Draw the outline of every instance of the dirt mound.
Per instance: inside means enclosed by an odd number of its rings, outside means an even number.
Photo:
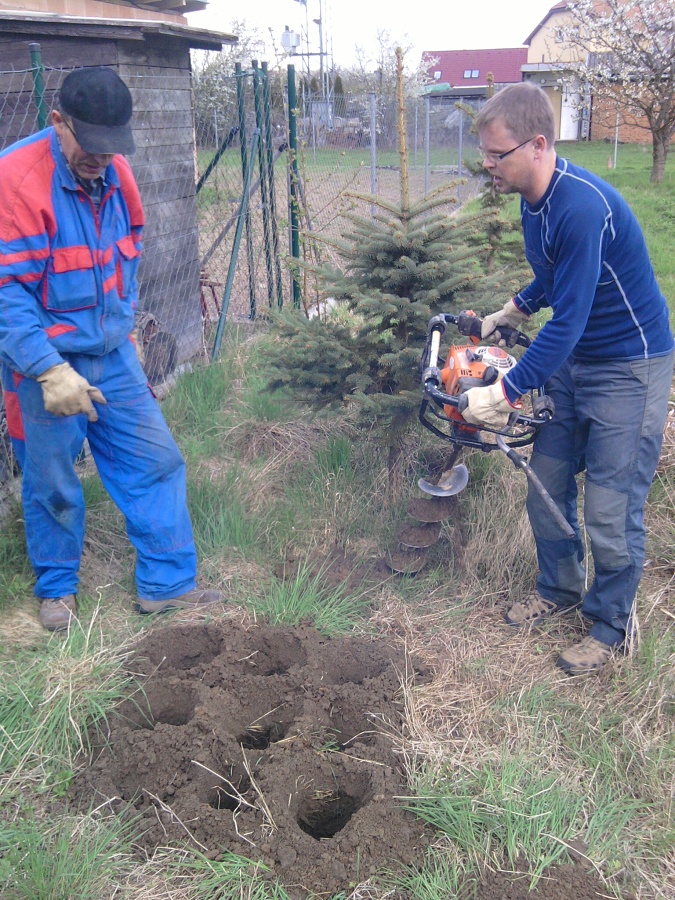
[[[109,801],[111,808],[139,813],[140,844],[150,853],[157,847],[189,843],[216,860],[228,851],[263,862],[297,900],[318,893],[326,897],[359,884],[381,868],[423,864],[432,835],[416,817],[402,810],[397,797],[407,792],[396,740],[403,723],[400,690],[402,677],[424,684],[430,674],[384,641],[347,637],[329,639],[310,628],[242,627],[234,623],[160,626],[142,641],[129,669],[140,689],[112,717],[107,743],[99,749],[92,765],[75,779],[67,802],[83,810]],[[590,900],[607,895],[597,874],[579,864],[551,868],[531,894],[528,877],[505,873],[486,873],[478,883],[469,878],[465,895],[479,900],[568,900]]]
[[[70,792],[73,804],[88,807],[114,798],[113,809],[132,805],[140,814],[145,848],[188,841],[216,859],[227,850],[265,863],[282,881],[291,895],[305,898],[310,891],[333,893],[365,879],[383,865],[422,863],[429,840],[419,819],[403,811],[395,797],[406,792],[396,742],[402,723],[400,685],[407,672],[404,654],[381,641],[347,637],[329,639],[309,628],[242,627],[229,623],[161,627],[142,641],[131,667],[142,688],[111,722],[108,746],[101,748],[92,766],[77,778]],[[411,672],[409,659],[407,677],[426,680],[425,671]]]

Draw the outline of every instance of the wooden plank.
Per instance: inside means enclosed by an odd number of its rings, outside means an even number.
[[[146,241],[144,252],[144,262],[140,274],[143,280],[154,281],[173,272],[190,264],[198,263],[196,240],[186,240],[186,235],[172,235],[154,242],[149,249]]]
[[[18,17],[12,18],[1,17],[0,28],[3,33],[25,35],[27,40],[34,41],[39,41],[46,36],[66,36],[78,38],[97,39],[105,38],[113,40],[144,41],[144,34],[141,27],[137,27],[114,24],[98,24],[90,20],[91,24],[83,19],[43,19],[36,21],[33,17],[22,19]]]
[[[80,40],[68,37],[57,38],[36,34],[18,40],[16,36],[0,33],[0,56],[2,69],[30,69],[31,65],[29,43],[33,41],[40,44],[43,64],[47,68],[65,69],[89,65],[116,65],[118,56],[117,48],[114,41],[98,40]],[[63,74],[59,71],[52,74],[56,75],[56,84],[60,83]],[[50,81],[52,73],[46,71],[45,78]],[[4,27],[0,21],[0,29]]]
[[[161,69],[165,68],[186,70],[190,69],[190,52],[188,43],[183,39],[172,36],[149,34],[145,33],[143,43],[133,42],[120,42],[120,64],[139,66],[150,66]]]
[[[144,166],[161,160],[166,163],[178,161],[185,159],[187,155],[186,151],[187,143],[179,144],[168,143],[162,146],[161,153],[157,153],[157,145],[149,143],[149,136],[145,131],[136,136],[136,152],[128,158],[133,170],[141,172]],[[190,142],[190,153],[192,154],[193,143]]]
[[[193,200],[195,187],[194,180],[180,179],[170,179],[163,181],[154,181],[141,186],[141,193],[146,209],[154,205],[176,200]]]
[[[122,78],[129,86],[132,91],[137,86],[143,86],[143,90],[162,92],[180,90],[191,91],[191,77],[189,73],[181,74],[180,69],[168,68],[160,69],[146,66],[134,67],[120,65],[117,70]]]

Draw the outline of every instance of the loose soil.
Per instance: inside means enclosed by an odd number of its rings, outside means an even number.
[[[401,679],[429,677],[423,670],[411,671],[404,654],[381,641],[347,637],[329,639],[310,628],[241,627],[228,622],[158,628],[142,642],[131,667],[141,688],[111,721],[108,743],[70,789],[72,803],[87,807],[109,801],[114,809],[129,808],[140,815],[141,843],[146,850],[187,841],[214,859],[229,851],[266,863],[293,897],[306,898],[311,891],[328,895],[356,884],[396,861],[406,864],[422,863],[430,838],[420,820],[403,810],[397,798],[406,792],[402,764],[396,749],[402,725]]]
[[[142,641],[130,665],[133,695],[118,709],[90,767],[77,776],[67,802],[81,811],[105,803],[122,814],[138,814],[141,852],[150,853],[157,847],[189,844],[216,860],[229,851],[264,863],[293,898],[326,897],[351,889],[383,868],[423,864],[434,835],[416,817],[402,809],[400,797],[407,793],[400,749],[403,729],[402,679],[417,685],[430,681],[432,674],[383,640],[351,637],[327,638],[311,628],[248,627],[228,621],[159,626]],[[488,872],[479,883],[466,883],[466,900],[592,900],[609,895],[595,873],[573,863],[550,870],[530,894],[528,877]]]

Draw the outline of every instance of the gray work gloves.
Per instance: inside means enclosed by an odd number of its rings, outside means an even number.
[[[51,367],[36,378],[42,389],[44,405],[47,411],[58,416],[67,416],[79,414],[85,414],[90,422],[97,421],[98,415],[91,401],[102,404],[107,403],[99,388],[94,387],[71,367],[69,363],[65,362]]]

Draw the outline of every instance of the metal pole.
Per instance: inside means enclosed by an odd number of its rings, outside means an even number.
[[[414,167],[417,168],[418,135],[418,111],[419,103],[417,99],[415,101],[414,133]]]
[[[275,268],[277,303],[280,309],[283,305],[283,294],[276,210],[275,179],[272,140],[271,117],[271,96],[267,63],[263,62],[261,66],[263,79],[264,121],[264,145],[269,189],[270,219],[272,238],[272,248]]]
[[[248,208],[251,176],[260,133],[256,128],[252,137],[250,155],[244,181],[244,187],[233,244],[232,251],[222,305],[211,357],[211,362],[215,361],[219,352],[232,288],[245,216]]]
[[[614,150],[613,167],[615,170],[617,166],[618,146],[619,124],[619,107],[617,103],[615,130]]]
[[[376,96],[375,92],[370,92],[370,145],[371,167],[371,195],[377,196],[377,146],[376,129],[377,113]],[[371,216],[375,216],[375,207],[371,204]]]
[[[326,99],[324,76],[324,62],[323,58],[324,54],[323,49],[323,15],[322,0],[319,0],[319,17],[318,21],[319,33],[319,46],[320,68],[321,98],[322,100]]]
[[[45,91],[44,80],[44,67],[42,63],[41,51],[41,47],[39,43],[30,43],[29,48],[30,52],[34,86],[33,91],[33,97],[37,110],[37,119],[38,129],[41,130],[45,128],[47,123],[47,111],[44,96]]]
[[[458,177],[462,178],[462,167],[463,145],[463,125],[464,115],[463,110],[459,109],[460,117],[459,121],[458,144]]]
[[[196,187],[196,195],[200,192],[208,178],[216,167],[222,156],[232,143],[237,134],[239,129],[237,127],[233,127],[225,138],[201,177],[200,178]]]
[[[263,89],[260,70],[257,61],[253,61],[254,89],[254,96],[256,120],[256,126],[260,136],[258,147],[258,155],[261,184],[261,197],[264,241],[267,276],[267,289],[269,306],[273,306],[274,292],[274,273],[272,261],[269,207],[269,194],[267,178],[268,174],[266,164],[263,102]]]
[[[246,126],[245,97],[245,85],[244,78],[249,76],[243,76],[241,63],[237,62],[235,66],[235,71],[238,111],[240,143],[240,151],[242,167],[242,182],[245,181],[248,164],[248,156]],[[245,218],[246,242],[248,273],[248,279],[250,310],[250,318],[254,321],[256,314],[256,303],[253,243],[251,231],[251,224],[250,207],[247,203]]]
[[[290,188],[289,192],[291,251],[292,259],[300,260],[299,236],[298,189],[299,184],[297,154],[297,101],[295,75],[295,67],[289,63],[288,68],[289,141],[290,159]],[[299,279],[299,272],[295,266],[291,271],[291,282],[293,302],[294,307],[299,308],[301,295]]]
[[[429,176],[430,154],[430,97],[425,97],[425,162],[424,191],[427,195],[429,191]]]

